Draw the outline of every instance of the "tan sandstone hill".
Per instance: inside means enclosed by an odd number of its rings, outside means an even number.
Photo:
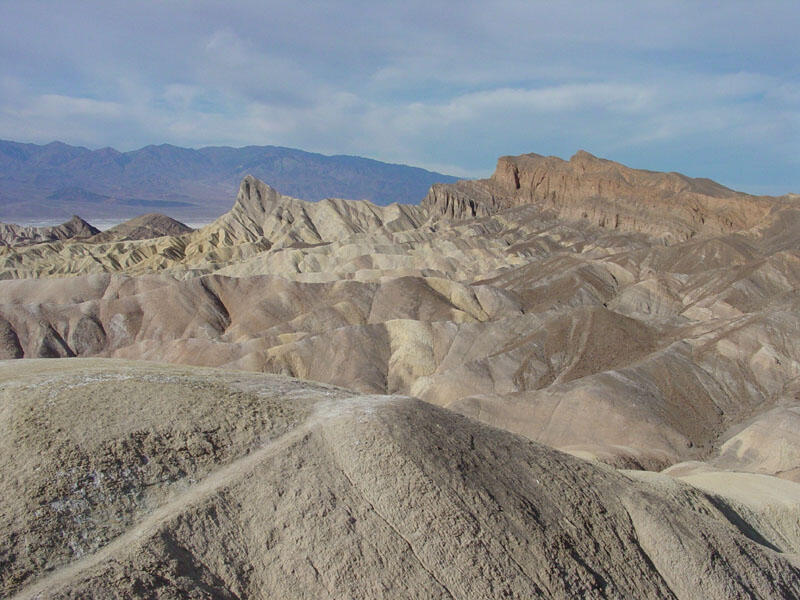
[[[104,356],[136,358],[281,373],[340,385],[367,393],[408,393],[577,454],[594,456],[614,465],[658,469],[686,460],[722,460],[729,467],[798,478],[797,441],[789,436],[780,462],[750,458],[748,437],[737,431],[764,413],[799,405],[792,383],[800,373],[799,339],[783,332],[798,330],[796,289],[800,273],[794,229],[798,214],[794,206],[779,199],[758,226],[728,233],[702,234],[666,246],[659,237],[562,218],[534,203],[506,209],[481,218],[429,220],[417,208],[332,200],[316,204],[288,198],[254,179],[245,179],[233,210],[203,229],[176,237],[105,244],[41,244],[8,252],[6,277],[32,275],[0,285],[0,357]],[[48,273],[98,272],[64,280]],[[644,180],[671,180],[680,176],[645,174]]]
[[[489,598],[493,597],[606,598],[692,598],[701,589],[704,598],[788,598],[800,594],[800,570],[795,564],[800,535],[781,537],[773,530],[769,504],[743,503],[737,491],[709,490],[708,476],[696,486],[667,477],[635,477],[580,460],[410,398],[395,396],[357,396],[344,390],[283,378],[139,363],[74,360],[0,364],[3,474],[0,517],[5,535],[0,546],[0,586],[10,598],[149,597],[260,598]],[[796,502],[800,485],[787,482],[771,499]]]
[[[635,170],[579,152],[569,161],[533,155],[502,158],[492,179],[434,187],[421,207],[331,199],[314,204],[286,196],[252,177],[244,179],[232,210],[200,230],[150,239],[99,242],[57,241],[0,250],[0,359],[78,357],[145,360],[286,375],[346,388],[349,394],[412,396],[428,403],[413,409],[429,418],[443,413],[436,406],[593,462],[596,472],[618,475],[611,466],[655,489],[658,498],[684,498],[685,481],[714,496],[713,508],[760,545],[796,553],[798,498],[791,492],[800,481],[800,438],[794,433],[800,405],[800,211],[796,197],[752,197],[706,180]],[[672,547],[654,542],[648,556],[676,597],[696,598],[689,583],[677,584],[663,569],[677,569]],[[625,586],[598,592],[601,597],[648,597]],[[461,591],[456,597],[493,597],[491,592]],[[562,593],[540,582],[526,590],[541,589],[545,595]],[[191,549],[173,559],[184,566],[195,551]],[[657,525],[654,540],[674,526]],[[773,595],[792,597],[791,586]],[[152,574],[153,565],[135,567]]]
[[[184,233],[174,225],[158,227],[168,235],[150,239],[128,239],[129,235],[118,232],[81,243],[56,242],[23,248],[0,248],[0,278],[21,278],[121,271],[136,274],[158,271],[173,271],[181,274],[210,272],[232,263],[237,263],[270,249],[304,248],[367,233],[386,234],[418,227],[424,215],[418,207],[394,204],[383,207],[364,201],[329,199],[318,202],[307,202],[282,195],[262,182],[248,176],[243,181],[232,209],[212,223],[195,231]],[[134,220],[133,230],[138,226]]]

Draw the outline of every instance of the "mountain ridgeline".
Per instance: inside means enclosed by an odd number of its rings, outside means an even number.
[[[503,157],[489,180],[434,184],[422,204],[378,204],[346,199],[299,200],[249,174],[242,179],[232,209],[195,230],[163,215],[151,213],[99,234],[77,218],[58,228],[0,227],[0,459],[0,516],[0,595],[13,598],[156,597],[251,598],[540,598],[788,599],[800,597],[800,210],[797,196],[756,197],[684,175],[637,170],[581,152],[569,160],[535,155]]]
[[[695,179],[676,173],[664,173],[635,169],[579,151],[568,162],[556,157],[533,154],[500,157],[494,173],[489,179],[434,185],[421,204],[431,214],[458,219],[485,216],[516,206],[533,204],[551,212],[561,219],[583,221],[600,227],[641,232],[667,240],[683,240],[699,233],[720,233],[749,228],[758,223],[776,205],[773,198],[753,196],[732,190],[708,179]]]
[[[145,212],[159,211],[184,221],[209,220],[223,212],[243,177],[249,174],[268,182],[285,194],[313,201],[328,198],[366,199],[380,205],[393,203],[419,203],[434,182],[455,182],[455,177],[403,165],[386,163],[354,156],[329,156],[273,146],[183,148],[169,145],[149,146],[131,152],[120,152],[112,148],[92,150],[56,142],[45,145],[0,141],[0,221],[38,220],[43,215],[55,219],[66,219],[76,213],[87,219],[133,217]]]

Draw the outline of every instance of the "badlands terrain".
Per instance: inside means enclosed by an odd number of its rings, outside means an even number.
[[[161,215],[148,215],[101,233],[77,218],[55,230],[0,226],[0,445],[0,529],[0,595],[13,597],[428,598],[795,598],[800,591],[800,198],[749,196],[707,180],[633,169],[580,152],[567,161],[534,155],[501,158],[491,179],[434,185],[419,206],[332,199],[311,202],[291,198],[248,175],[231,210],[197,231]]]

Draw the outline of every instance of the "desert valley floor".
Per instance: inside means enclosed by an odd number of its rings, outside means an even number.
[[[13,598],[135,597],[140,598],[800,598],[800,196],[750,196],[706,180],[633,169],[580,152],[567,161],[534,155],[501,158],[491,179],[434,185],[419,206],[335,199],[307,202],[285,196],[254,177],[244,178],[232,210],[196,231],[162,215],[147,215],[101,233],[79,218],[53,229],[0,226],[0,595]]]

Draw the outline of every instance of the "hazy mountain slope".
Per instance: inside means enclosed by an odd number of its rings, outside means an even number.
[[[735,491],[706,493],[667,477],[634,478],[569,456],[421,402],[404,397],[364,396],[289,379],[136,363],[73,360],[0,364],[2,446],[2,487],[2,590],[13,598],[52,597],[187,595],[210,597],[489,598],[493,597],[602,598],[693,598],[700,589],[705,598],[790,598],[800,593],[800,575],[791,553],[800,539],[774,535],[769,507],[740,501]],[[798,485],[786,482],[782,489],[771,492],[774,501],[798,498]],[[714,488],[707,475],[699,484]]]
[[[432,183],[456,181],[453,177],[403,165],[391,164],[353,156],[329,156],[273,146],[252,146],[243,148],[209,147],[196,150],[166,145],[150,146],[126,153],[107,148],[93,151],[56,142],[42,146],[0,140],[0,216],[3,220],[50,218],[80,214],[85,218],[134,216],[149,208],[186,220],[216,217],[226,206],[242,178],[249,174],[266,180],[286,194],[309,200],[335,197],[365,199],[384,205],[392,202],[415,203],[420,201]]]

